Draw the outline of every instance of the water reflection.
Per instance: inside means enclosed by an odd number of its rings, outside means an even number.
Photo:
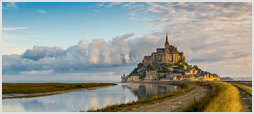
[[[123,89],[124,88],[127,88],[131,90],[134,94],[134,95],[138,97],[138,99],[142,98],[146,98],[151,97],[155,95],[158,95],[170,92],[175,91],[180,89],[180,87],[176,86],[171,86],[173,85],[170,86],[167,84],[150,83],[133,83],[131,84],[122,84]]]
[[[95,89],[97,90],[82,91],[78,91],[74,92],[55,95],[41,97],[29,98],[4,99],[2,102],[3,103],[2,107],[3,111],[35,111],[39,112],[50,111],[59,111],[57,112],[64,111],[79,111],[84,110],[101,108],[110,105],[129,102],[134,101],[141,98],[150,97],[154,95],[159,95],[167,92],[171,92],[179,89],[179,87],[170,85],[160,84],[146,84],[130,83],[127,83],[123,84],[118,84],[117,86],[113,86],[105,88]]]

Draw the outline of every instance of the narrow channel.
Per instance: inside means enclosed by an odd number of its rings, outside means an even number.
[[[81,111],[81,110],[85,111],[91,109],[95,109],[104,107],[110,105],[124,103],[134,101],[138,99],[151,97],[155,95],[160,95],[166,93],[172,92],[181,89],[180,87],[173,85],[154,83],[119,83],[118,85],[114,86],[92,90],[84,91],[76,91],[68,93],[59,94],[55,95],[39,97],[29,98],[2,99],[2,108],[4,112],[13,111],[27,111],[50,112],[66,112],[64,111],[72,112]]]

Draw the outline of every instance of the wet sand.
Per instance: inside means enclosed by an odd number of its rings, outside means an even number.
[[[92,90],[96,89],[103,88],[111,86],[114,86],[112,85],[107,85],[109,86],[94,87],[85,88],[73,89],[60,91],[48,92],[39,93],[29,94],[14,94],[16,93],[10,94],[4,94],[2,95],[2,99],[18,98],[25,98],[34,97],[38,97],[52,95],[66,93],[78,91],[83,91]]]

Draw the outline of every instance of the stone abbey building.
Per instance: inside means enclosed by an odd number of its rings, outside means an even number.
[[[166,38],[164,48],[157,48],[155,53],[154,51],[150,56],[144,56],[144,58],[141,63],[138,64],[137,68],[134,69],[130,74],[126,76],[124,74],[121,78],[121,82],[137,82],[164,81],[182,81],[186,80],[193,81],[218,81],[221,79],[220,78],[217,74],[213,74],[202,70],[196,65],[193,66],[186,63],[186,59],[183,53],[184,52],[179,52],[175,46],[169,44],[168,40],[168,36],[166,32]]]
[[[168,35],[166,34],[165,48],[157,48],[156,52],[154,52],[149,56],[144,56],[144,57],[143,61],[142,61],[144,65],[153,64],[157,65],[163,63],[170,63],[174,64],[180,61],[186,61],[185,56],[184,58],[183,52],[179,52],[175,46],[171,45],[169,45],[168,39]]]

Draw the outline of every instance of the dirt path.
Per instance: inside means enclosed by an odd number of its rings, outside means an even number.
[[[244,106],[244,112],[252,112],[252,96],[248,94],[246,94],[248,93],[240,89],[238,89],[240,92],[240,97]]]
[[[207,95],[208,91],[208,89],[204,87],[196,85],[195,84],[195,89],[189,92],[185,93],[184,94],[160,100],[149,103],[143,104],[135,105],[128,107],[124,108],[119,112],[175,112],[180,110],[184,107],[191,103],[194,99],[197,100],[201,98],[202,98]]]

